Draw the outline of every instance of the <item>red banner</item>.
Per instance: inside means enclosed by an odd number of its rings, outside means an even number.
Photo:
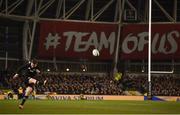
[[[48,21],[44,21],[40,23],[40,32],[39,47],[38,51],[39,57],[44,58],[50,58],[55,57],[61,59],[75,59],[79,58],[84,59],[93,59],[92,50],[95,48],[99,49],[100,53],[99,59],[104,60],[108,60],[113,59],[115,53],[116,39],[117,35],[118,25],[115,24],[93,23],[62,21],[52,22]],[[151,47],[152,59],[162,60],[168,60],[173,58],[176,59],[180,59],[180,24],[153,24],[152,27],[152,41]],[[148,58],[148,25],[142,24],[131,24],[127,25],[124,25],[121,30],[120,47],[120,58],[124,60],[128,59],[131,60],[139,60]]]
[[[156,24],[152,25],[151,44],[151,51],[152,59],[157,60],[168,60],[173,58],[176,59],[180,59],[180,25],[178,24]],[[130,60],[137,59],[147,59],[148,57],[148,25],[142,24],[132,24],[130,25],[125,25],[122,30],[122,37],[121,35],[122,41],[121,40],[122,46],[121,44],[122,51],[121,58],[124,59],[132,59]]]
[[[53,22],[48,21],[44,21],[40,23],[40,32],[39,47],[38,51],[39,57],[44,58],[50,58],[54,57],[59,58],[68,58],[72,59],[73,58],[92,59],[94,58],[92,54],[92,49],[96,48],[100,51],[100,55],[97,59],[113,59],[113,56],[115,51],[116,41],[117,29],[117,25],[113,24],[107,24],[76,22],[61,21]]]

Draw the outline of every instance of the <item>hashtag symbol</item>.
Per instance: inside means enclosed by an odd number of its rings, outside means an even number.
[[[54,46],[53,47],[55,50],[57,46],[58,45],[61,43],[57,41],[60,39],[62,39],[58,36],[57,32],[54,36],[50,33],[49,33],[47,38],[46,36],[46,43],[44,43],[44,44],[46,48],[46,50],[48,50],[50,46]]]

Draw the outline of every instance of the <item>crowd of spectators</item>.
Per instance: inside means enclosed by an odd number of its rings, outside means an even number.
[[[47,85],[43,86],[36,86],[36,91],[39,95],[45,92],[55,92],[59,94],[89,94],[100,95],[98,94],[105,95],[125,95],[124,91],[138,91],[143,94],[147,93],[148,85],[148,79],[147,75],[143,74],[128,74],[124,75],[120,81],[117,81],[112,78],[114,77],[104,76],[93,75],[77,74],[47,74],[47,73],[40,76],[39,75],[37,79],[43,80],[48,79]],[[162,75],[158,74],[160,75],[152,75],[152,95],[165,96],[180,96],[180,77],[176,75],[170,75],[166,74]],[[15,80],[14,81],[10,75],[5,77],[4,78],[3,80],[1,77],[0,87],[4,87],[9,88],[16,90],[20,86],[24,87],[23,80],[23,78],[19,78]]]
[[[172,75],[164,74],[156,74],[151,76],[151,87],[152,95],[159,96],[180,96],[180,77],[177,75],[170,74]],[[132,74],[125,76],[123,81],[123,85],[126,89],[127,90],[135,90],[139,91],[143,94],[147,93],[148,89],[148,76],[146,75],[135,74]]]
[[[60,94],[95,94],[112,95],[122,95],[123,93],[121,86],[118,82],[115,82],[112,78],[105,76],[90,75],[78,75],[74,74],[72,75],[58,74],[50,75],[46,74],[42,76],[44,78],[45,76],[48,80],[48,81],[47,85],[43,86],[40,86],[36,88],[38,93],[49,92],[56,92]]]
[[[156,76],[152,77],[152,93],[153,95],[166,96],[180,96],[180,77],[178,76],[162,75],[161,75],[157,77]]]
[[[142,74],[143,75],[139,74],[140,75],[136,74],[129,74],[125,76],[124,75],[122,82],[123,87],[124,85],[125,90],[139,91],[140,92],[143,94],[146,93],[147,89],[147,79],[146,75]]]

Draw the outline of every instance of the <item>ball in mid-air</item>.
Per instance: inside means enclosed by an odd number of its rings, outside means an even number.
[[[95,56],[99,56],[100,54],[98,50],[97,49],[93,49],[92,53],[94,57]]]

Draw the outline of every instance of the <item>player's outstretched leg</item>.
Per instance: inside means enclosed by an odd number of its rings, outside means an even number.
[[[47,80],[41,81],[39,81],[35,79],[31,78],[30,80],[29,78],[29,83],[32,83],[38,85],[45,85],[47,82]]]
[[[47,81],[48,80],[43,80],[45,81],[37,81],[36,84],[39,85],[46,85]]]
[[[21,108],[22,110],[25,103],[28,98],[28,97],[31,93],[33,90],[33,88],[29,86],[28,86],[25,91],[25,94],[20,105],[19,106],[20,110]]]

